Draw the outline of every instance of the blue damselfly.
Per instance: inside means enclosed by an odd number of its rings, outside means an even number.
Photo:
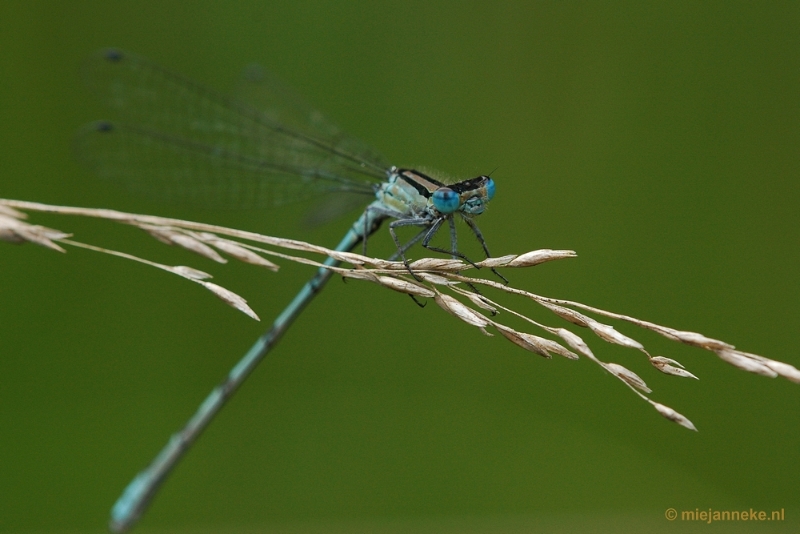
[[[416,242],[431,250],[469,261],[457,248],[455,216],[462,218],[478,239],[487,257],[490,253],[473,218],[483,212],[495,193],[495,183],[486,175],[447,185],[419,171],[391,166],[363,143],[346,135],[264,72],[251,68],[241,92],[251,91],[260,101],[258,106],[211,90],[140,57],[116,50],[105,50],[89,59],[84,69],[87,81],[109,107],[121,114],[122,122],[95,122],[83,130],[76,141],[79,154],[99,175],[121,181],[133,190],[173,200],[212,205],[266,207],[326,193],[368,194],[374,198],[337,246],[336,251],[349,251],[363,242],[386,220],[399,257],[408,265],[405,253]],[[212,391],[183,429],[175,434],[151,464],[133,480],[112,509],[111,528],[116,531],[128,530],[139,518],[164,479],[218,411],[332,275],[328,269],[320,268],[218,387]],[[447,250],[431,245],[432,238],[446,222],[450,231],[450,246]],[[401,242],[395,230],[406,225],[422,229],[406,243]],[[339,264],[330,257],[325,265]]]

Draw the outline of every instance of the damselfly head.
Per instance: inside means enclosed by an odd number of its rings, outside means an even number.
[[[495,185],[493,180],[486,175],[453,184],[448,188],[459,196],[459,206],[448,214],[456,210],[468,215],[477,215],[484,212],[489,201],[494,197],[495,191]]]

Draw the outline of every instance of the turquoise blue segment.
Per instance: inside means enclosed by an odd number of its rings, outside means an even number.
[[[488,200],[491,201],[493,198],[495,194],[495,185],[494,181],[490,178],[488,178],[485,187]]]
[[[432,200],[435,208],[442,214],[450,214],[455,212],[460,206],[460,196],[451,189],[444,187],[446,188],[441,188],[435,191],[432,196]]]

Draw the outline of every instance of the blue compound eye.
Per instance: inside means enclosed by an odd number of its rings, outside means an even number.
[[[444,214],[449,214],[454,212],[459,208],[460,202],[460,198],[458,194],[451,189],[443,186],[435,191],[432,196],[432,200],[435,208],[440,212]]]
[[[486,183],[485,186],[487,195],[487,199],[490,200],[494,197],[495,193],[495,186],[494,181],[490,178],[488,178]]]

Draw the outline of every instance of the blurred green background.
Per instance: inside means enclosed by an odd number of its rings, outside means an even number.
[[[0,196],[60,204],[115,208],[204,220],[332,245],[349,225],[348,217],[312,230],[299,224],[308,204],[263,212],[213,212],[155,204],[95,178],[71,155],[70,141],[79,126],[107,114],[80,82],[79,63],[99,47],[114,46],[138,53],[220,90],[230,88],[245,65],[256,61],[274,71],[341,126],[382,151],[394,164],[438,169],[461,178],[494,171],[498,195],[479,223],[495,255],[544,248],[575,249],[580,258],[507,273],[513,284],[549,296],[568,298],[729,341],[740,348],[800,365],[797,345],[800,249],[800,2],[716,2],[285,2],[4,2],[0,5]],[[800,385],[739,372],[711,355],[620,326],[656,353],[676,358],[701,378],[699,382],[661,376],[637,352],[589,340],[598,356],[637,371],[655,391],[653,397],[693,419],[699,434],[670,423],[589,361],[542,360],[497,337],[487,338],[432,306],[420,310],[405,296],[334,278],[179,466],[140,525],[140,532],[682,532],[797,531],[800,526]],[[0,532],[103,532],[111,503],[264,329],[198,288],[150,268],[74,249],[64,256],[38,247],[0,246]],[[278,275],[239,265],[217,266],[110,224],[35,215],[34,221],[77,233],[79,239],[213,272],[218,282],[244,295],[268,324],[312,272],[289,263]],[[784,523],[688,524],[663,519],[668,509],[786,509]],[[384,234],[373,250],[391,250]],[[510,301],[518,310],[535,312],[526,302]]]

